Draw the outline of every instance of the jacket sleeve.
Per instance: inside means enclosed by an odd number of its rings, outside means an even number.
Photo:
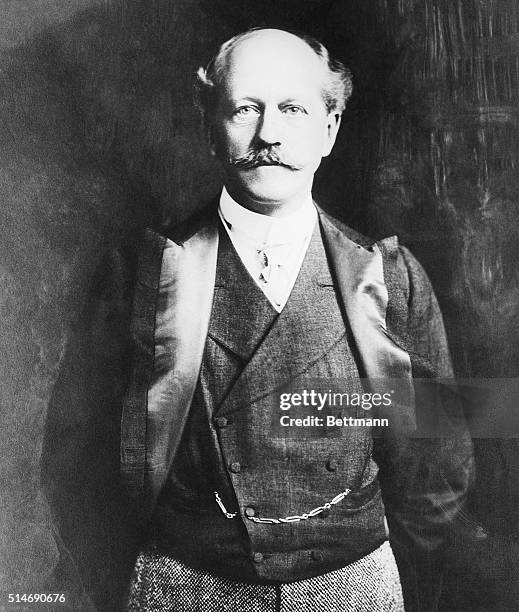
[[[390,532],[390,539],[399,563],[407,610],[434,610],[439,594],[441,555],[457,516],[462,513],[466,497],[473,478],[472,444],[466,425],[462,408],[451,385],[445,385],[445,379],[453,379],[453,370],[441,313],[429,279],[420,264],[406,248],[399,248],[398,266],[407,301],[406,337],[403,342],[410,356],[415,390],[416,417],[420,427],[418,436],[406,436],[393,432],[375,440],[375,458],[379,466],[379,474]]]
[[[56,540],[61,555],[51,582],[54,590],[66,591],[79,610],[81,600],[86,599],[100,610],[122,610],[136,554],[139,534],[130,508],[119,482],[119,449],[120,403],[126,382],[129,356],[128,331],[131,286],[129,266],[121,250],[113,250],[104,257],[98,267],[84,301],[84,306],[72,331],[49,406],[42,455],[42,487],[51,509]]]

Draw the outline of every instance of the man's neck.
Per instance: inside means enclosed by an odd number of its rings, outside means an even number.
[[[297,241],[299,236],[303,242],[304,237],[311,232],[316,220],[316,210],[310,195],[303,201],[295,212],[288,216],[280,217],[274,217],[251,211],[237,203],[224,188],[220,198],[220,212],[228,227],[232,227],[232,232],[238,232],[243,238],[247,237],[250,244],[258,246],[276,243],[285,243],[292,239]]]
[[[308,203],[308,201],[312,201],[311,188],[300,193],[289,199],[281,201],[257,201],[242,193],[237,194],[231,186],[225,186],[224,188],[233,200],[242,207],[252,212],[263,215],[277,218],[288,217],[297,212],[300,208]]]

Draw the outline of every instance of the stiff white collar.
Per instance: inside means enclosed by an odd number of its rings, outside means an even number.
[[[296,211],[287,217],[273,217],[248,210],[234,201],[224,187],[220,200],[219,215],[233,245],[246,269],[277,311],[281,312],[286,303],[294,285],[300,269],[314,229],[317,218],[317,212],[310,194]]]
[[[310,192],[295,212],[285,217],[274,217],[254,212],[240,205],[232,198],[224,187],[220,199],[220,209],[221,215],[225,221],[229,230],[239,233],[241,237],[249,239],[253,247],[260,248],[297,242],[304,242],[308,234],[312,232],[316,221],[317,214]]]

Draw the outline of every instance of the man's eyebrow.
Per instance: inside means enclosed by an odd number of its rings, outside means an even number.
[[[284,99],[279,103],[280,105],[287,104],[304,104],[309,103],[305,100],[304,96],[292,96]]]
[[[245,95],[241,96],[239,95],[232,98],[228,98],[227,103],[232,106],[243,103],[250,103],[260,105],[260,106],[264,104],[263,100],[254,96],[249,95]],[[301,104],[308,103],[308,96],[305,96],[305,93],[302,93],[296,96],[288,96],[284,98],[277,102],[278,105],[289,104]]]
[[[263,103],[261,101],[259,98],[255,98],[254,96],[245,95],[241,96],[237,96],[228,99],[228,104],[233,106],[239,104],[243,102],[251,103],[259,105]]]

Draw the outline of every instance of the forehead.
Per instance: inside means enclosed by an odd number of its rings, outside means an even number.
[[[296,36],[278,30],[267,30],[253,33],[241,40],[229,51],[223,68],[222,81],[224,94],[233,99],[245,97],[260,98],[297,98],[320,97],[326,73],[324,64],[310,46]]]

